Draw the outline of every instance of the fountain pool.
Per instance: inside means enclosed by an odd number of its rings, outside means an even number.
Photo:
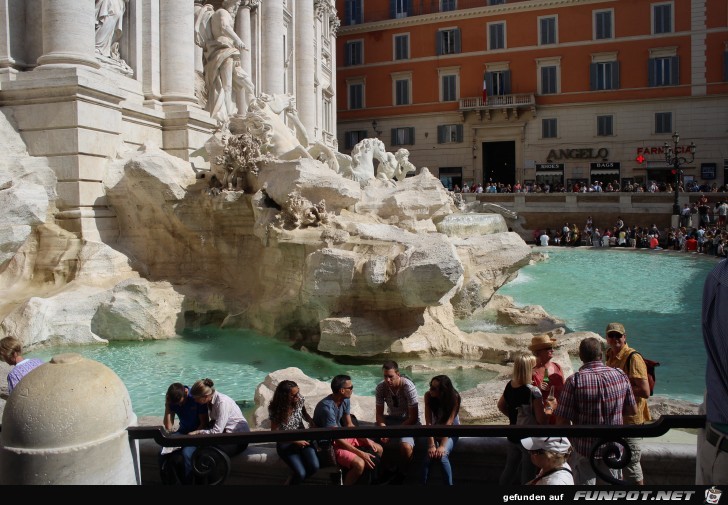
[[[717,259],[704,256],[639,250],[547,248],[550,260],[521,268],[518,278],[502,288],[499,293],[512,296],[519,305],[540,304],[551,314],[565,321],[569,331],[592,331],[602,334],[607,322],[619,321],[625,324],[629,342],[646,356],[663,364],[657,370],[657,394],[699,403],[704,389],[705,355],[700,328],[700,310],[703,281]],[[352,375],[358,395],[372,395],[381,375],[380,363],[340,363],[326,357],[293,349],[285,343],[245,330],[202,328],[186,331],[176,339],[138,342],[116,342],[99,346],[47,347],[26,354],[46,360],[62,352],[77,352],[107,365],[119,375],[129,391],[135,413],[139,416],[162,416],[164,407],[164,396],[169,383],[180,381],[189,385],[200,378],[211,377],[220,391],[252,405],[255,389],[271,371],[296,366],[309,376],[326,381],[338,373]],[[494,377],[494,372],[482,369],[452,369],[458,364],[449,359],[442,362],[428,361],[427,365],[451,376],[458,390],[467,390]],[[512,331],[486,319],[478,318],[458,322],[462,330]],[[422,393],[434,371],[408,373]],[[402,368],[412,363],[400,362]]]

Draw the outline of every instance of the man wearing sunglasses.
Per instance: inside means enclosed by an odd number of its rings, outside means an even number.
[[[623,370],[628,376],[636,402],[636,415],[625,415],[623,419],[623,425],[639,425],[651,420],[650,414],[647,403],[647,399],[650,394],[647,367],[641,355],[627,345],[625,327],[620,323],[614,322],[608,324],[606,328],[607,343],[609,347],[606,353],[606,365]],[[623,469],[623,479],[628,482],[639,485],[644,485],[644,478],[640,462],[641,456],[641,447],[637,438],[627,438],[626,440],[632,453],[629,465]]]
[[[377,385],[375,393],[376,411],[375,409],[376,425],[381,426],[419,425],[418,396],[415,385],[409,378],[401,376],[399,370],[397,362],[390,360],[384,362],[382,368],[384,380]],[[383,461],[385,469],[395,473],[390,483],[403,483],[406,469],[412,459],[415,442],[412,436],[399,438],[381,438],[381,443],[386,449],[386,455]],[[385,416],[385,404],[387,408],[387,413]]]
[[[373,440],[365,438],[334,439],[334,445],[337,464],[343,468],[347,469],[343,484],[348,485],[356,484],[359,479],[367,469],[372,470],[376,467],[376,456],[381,457],[383,452],[382,446]],[[319,401],[314,410],[313,422],[316,427],[355,427],[351,415],[350,399],[353,393],[354,386],[349,375],[340,374],[334,377],[331,382],[332,393]]]

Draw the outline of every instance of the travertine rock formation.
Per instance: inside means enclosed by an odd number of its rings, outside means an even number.
[[[51,342],[93,342],[117,339],[173,338],[186,325],[206,322],[252,328],[328,354],[366,357],[454,355],[500,362],[507,354],[500,351],[503,336],[487,336],[477,342],[455,326],[455,314],[466,315],[483,308],[498,287],[529,261],[530,249],[516,234],[508,232],[500,216],[457,218],[458,212],[443,184],[423,167],[416,176],[397,181],[372,178],[359,182],[342,177],[327,164],[307,156],[287,161],[264,159],[257,171],[241,171],[232,190],[209,182],[212,172],[196,173],[188,163],[148,144],[137,150],[121,150],[109,163],[104,181],[107,199],[119,222],[118,238],[108,243],[84,241],[57,226],[52,213],[54,180],[47,171],[15,178],[46,183],[46,190],[27,190],[41,199],[24,198],[14,185],[0,192],[17,217],[7,235],[17,237],[2,244],[6,257],[0,278],[15,304],[3,306],[2,332],[19,335],[27,346]],[[207,144],[225,150],[224,138]],[[19,160],[30,160],[16,141]],[[12,137],[11,126],[4,131]]]

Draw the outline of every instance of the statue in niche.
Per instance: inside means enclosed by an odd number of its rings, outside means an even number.
[[[242,67],[240,58],[242,50],[249,50],[234,30],[234,20],[242,0],[224,0],[221,8],[215,10],[209,3],[197,10],[195,22],[195,43],[203,49],[204,78],[207,90],[207,109],[213,118],[223,127],[227,126],[231,117],[235,115],[242,115],[250,102],[255,98],[254,83]]]
[[[123,30],[123,18],[128,0],[95,0],[95,51],[98,59],[106,66],[127,75],[132,75],[133,71],[120,55],[119,42],[121,38]]]

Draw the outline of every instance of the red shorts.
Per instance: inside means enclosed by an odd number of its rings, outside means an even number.
[[[346,468],[350,468],[352,463],[358,456],[349,450],[341,448],[337,440],[335,440],[334,445],[337,463],[342,467]],[[355,447],[369,447],[368,439],[363,438],[351,438],[347,439],[342,439]]]

